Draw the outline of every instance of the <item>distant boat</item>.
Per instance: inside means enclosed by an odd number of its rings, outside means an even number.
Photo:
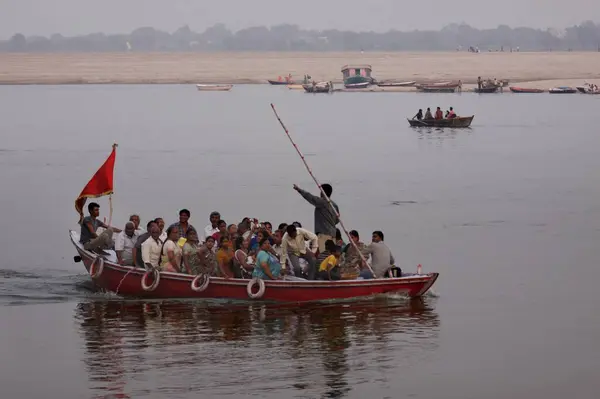
[[[429,93],[454,93],[456,90],[458,86],[443,86],[439,85],[441,86],[422,86],[418,88],[419,91]]]
[[[290,85],[295,83],[291,80],[268,80],[269,84],[274,85]]]
[[[495,93],[498,91],[499,87],[497,86],[490,86],[492,87],[487,87],[475,88],[472,90],[476,93],[482,94],[489,93]]]
[[[528,88],[523,88],[511,86],[510,88],[511,92],[516,93],[543,93],[546,91],[542,89]]]
[[[211,84],[197,84],[196,86],[199,91],[228,91],[232,89],[233,85],[229,85]]]
[[[376,84],[380,87],[407,87],[414,86],[416,82],[417,81],[397,82],[387,82],[383,81],[385,82],[380,82]]]
[[[346,65],[342,67],[341,71],[343,75],[343,82],[345,87],[350,89],[365,88],[374,83],[374,80],[371,75],[372,69],[371,65],[365,65]]]
[[[442,128],[446,127],[451,128],[466,128],[470,126],[475,115],[468,117],[458,117],[452,118],[420,120],[416,119],[407,119],[411,127],[431,127]]]
[[[329,82],[320,82],[314,85],[312,84],[304,84],[303,87],[306,93],[328,93],[330,92],[332,88]]]
[[[559,87],[551,88],[549,91],[550,94],[572,94],[577,93],[577,89],[571,87],[561,86],[563,87]]]

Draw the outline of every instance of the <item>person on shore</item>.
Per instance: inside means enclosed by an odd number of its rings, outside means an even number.
[[[161,233],[160,229],[157,225],[153,225],[150,229],[150,237],[141,245],[142,255],[142,259],[144,264],[147,269],[153,268],[157,269],[159,267],[163,242],[159,237]]]
[[[147,231],[139,236],[136,241],[135,245],[132,251],[132,255],[135,260],[135,266],[137,267],[144,268],[144,262],[142,258],[142,245],[151,235],[151,228],[154,226],[158,228],[157,224],[153,219],[147,223]]]
[[[424,120],[430,120],[434,119],[430,109],[429,106],[426,110],[424,117]]]
[[[483,85],[482,80],[480,75],[477,79],[478,90],[481,90],[482,88],[482,83]]]
[[[382,278],[388,269],[394,265],[395,260],[390,250],[384,242],[384,234],[380,231],[374,231],[372,234],[372,240],[371,244],[367,245],[364,252],[371,257],[371,267],[378,278]],[[361,270],[361,271],[359,276],[365,279],[369,279],[373,278],[371,271],[366,267]]]
[[[435,114],[435,120],[439,120],[443,119],[443,113],[440,107],[437,107]]]
[[[321,262],[319,269],[318,276],[319,280],[341,280],[340,268],[339,265],[341,253],[341,248],[334,244],[331,254]]]
[[[268,239],[264,238],[259,242],[260,251],[258,252],[252,277],[266,279],[274,280],[279,278],[281,274],[282,269],[281,264],[276,261],[269,253],[270,244]]]
[[[314,233],[302,228],[298,228],[292,224],[288,226],[285,234],[282,239],[280,263],[284,268],[288,257],[296,277],[302,277],[302,271],[299,260],[301,258],[305,259],[308,264],[308,269],[307,274],[309,280],[314,280],[316,273],[316,261],[315,254],[318,244],[318,238]],[[307,251],[306,243],[307,239],[309,242],[309,248]]]
[[[84,217],[81,223],[80,238],[80,243],[83,244],[85,250],[99,252],[112,248],[114,243],[113,244],[112,236],[114,232],[120,233],[122,230],[112,227],[110,227],[98,219],[100,211],[100,205],[92,201],[88,206],[89,216]],[[99,236],[97,233],[97,229],[101,227],[105,229]]]
[[[332,192],[332,186],[329,184],[321,184],[322,192],[320,196],[316,196],[300,188],[294,184],[293,187],[304,199],[315,207],[314,214],[314,228],[318,238],[318,247],[320,251],[325,250],[325,242],[328,240],[335,240],[336,230],[336,226],[339,222],[337,215],[339,212],[339,208],[335,202],[330,199]]]
[[[412,118],[413,120],[416,119],[420,121],[423,119],[423,114],[422,109],[419,109],[416,115]]]
[[[133,266],[134,262],[133,253],[133,249],[136,243],[138,237],[134,222],[130,221],[126,223],[124,231],[118,234],[115,243],[115,249],[117,256],[118,262],[120,265]]]
[[[459,80],[458,83],[457,89],[459,93],[462,92],[462,80]]]
[[[178,226],[172,225],[167,230],[167,240],[163,243],[161,251],[161,260],[160,264],[161,270],[175,273],[179,273],[182,259],[182,248],[177,243],[180,237],[180,230]],[[196,231],[187,229],[187,231]]]
[[[210,213],[209,218],[209,222],[210,222],[204,229],[204,235],[203,239],[205,239],[210,236],[212,236],[219,231],[218,225],[221,218],[220,213],[216,211],[214,211]]]

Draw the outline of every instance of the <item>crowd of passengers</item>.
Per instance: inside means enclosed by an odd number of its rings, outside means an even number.
[[[294,189],[315,207],[315,228],[319,229],[317,234],[305,228],[298,222],[279,224],[275,231],[271,222],[246,217],[241,222],[229,224],[222,218],[219,212],[212,212],[209,217],[209,223],[200,233],[190,222],[191,212],[184,208],[179,213],[179,221],[171,224],[165,229],[165,221],[160,217],[147,222],[145,231],[141,229],[139,215],[131,215],[123,230],[109,226],[99,220],[100,206],[93,202],[88,205],[89,215],[81,221],[80,241],[86,250],[101,254],[110,249],[115,250],[119,264],[163,271],[196,275],[201,273],[216,277],[278,279],[288,273],[299,279],[339,280],[344,276],[369,279],[374,277],[363,259],[367,260],[378,277],[382,277],[394,264],[395,260],[390,250],[384,242],[384,234],[380,231],[373,231],[372,242],[367,245],[360,241],[359,233],[354,229],[348,233],[355,245],[345,243],[339,230],[335,226],[339,221],[331,206],[338,210],[336,203],[322,195],[318,198],[294,185]],[[331,186],[323,185],[324,192],[331,196]]]

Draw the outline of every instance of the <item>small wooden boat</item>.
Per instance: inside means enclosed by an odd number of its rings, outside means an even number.
[[[363,89],[368,87],[372,84],[369,82],[358,82],[360,83],[356,83],[344,84],[344,87],[348,89]]]
[[[291,80],[268,80],[268,83],[272,85],[288,85],[293,84],[295,83]]]
[[[472,90],[476,93],[482,94],[489,93],[495,93],[498,91],[499,87],[500,86],[487,86],[489,87],[475,88]]]
[[[577,89],[571,87],[561,86],[563,87],[559,87],[551,88],[549,91],[550,94],[572,94],[577,93]]]
[[[511,86],[510,88],[511,92],[516,93],[543,93],[546,91],[542,89],[527,88],[523,88]]]
[[[320,82],[315,85],[311,84],[304,84],[303,87],[306,93],[328,93],[332,90],[331,86],[329,82]]]
[[[209,84],[197,84],[196,86],[199,91],[230,91],[233,86],[234,85],[229,85]]]
[[[458,117],[447,119],[431,119],[427,120],[407,119],[411,127],[419,127],[454,128],[466,128],[470,126],[475,115],[467,117]]]
[[[397,278],[383,278],[364,280],[316,281],[306,280],[249,280],[233,278],[228,279],[203,275],[196,276],[169,272],[153,272],[140,268],[119,265],[114,251],[106,251],[106,255],[100,255],[85,250],[79,242],[79,233],[70,230],[70,239],[78,254],[73,260],[83,263],[97,287],[127,297],[159,299],[160,298],[195,298],[241,300],[255,300],[277,302],[302,302],[342,300],[392,293],[405,295],[409,297],[420,297],[428,291],[438,278],[439,273],[419,274],[407,274]]]
[[[387,82],[383,81],[376,84],[380,87],[407,87],[414,86],[416,82],[417,81],[397,82]]]
[[[422,86],[418,88],[418,91],[429,93],[454,93],[459,85],[454,85],[452,86]]]

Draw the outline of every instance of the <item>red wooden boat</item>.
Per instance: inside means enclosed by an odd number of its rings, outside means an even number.
[[[438,273],[404,275],[399,278],[386,278],[366,280],[319,281],[299,280],[282,280],[270,281],[258,280],[230,279],[165,272],[157,273],[138,268],[119,265],[116,261],[116,256],[113,251],[108,251],[106,255],[101,256],[85,250],[79,242],[79,233],[70,230],[70,238],[78,253],[74,260],[78,262],[83,261],[86,269],[91,275],[96,285],[105,290],[127,297],[150,298],[215,298],[239,300],[256,300],[280,302],[300,302],[342,300],[392,293],[404,294],[409,297],[419,297],[426,293],[439,277]]]
[[[546,91],[542,89],[526,88],[514,87],[510,87],[511,92],[516,93],[543,93]]]

